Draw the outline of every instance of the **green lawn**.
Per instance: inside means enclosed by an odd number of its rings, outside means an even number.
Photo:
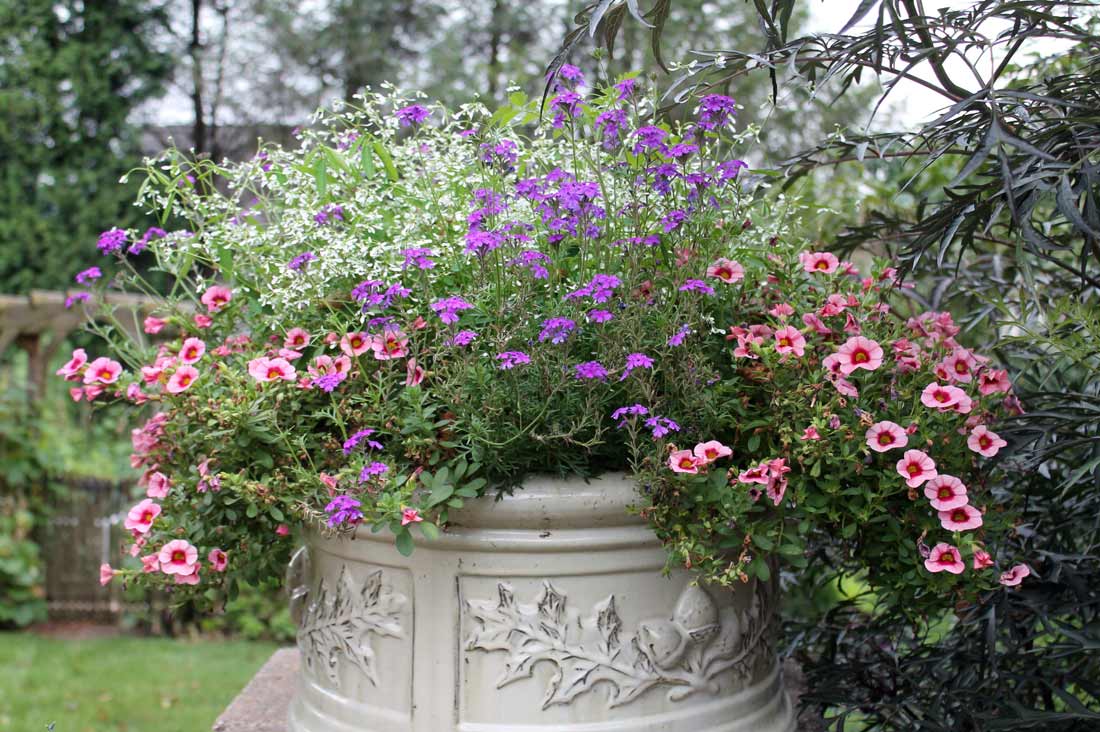
[[[207,732],[215,719],[276,648],[275,644],[239,641],[199,641],[122,637],[81,640],[62,640],[15,633],[0,633],[0,732],[42,732],[52,721],[55,732]]]

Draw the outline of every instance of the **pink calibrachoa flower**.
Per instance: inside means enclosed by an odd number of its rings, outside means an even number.
[[[115,572],[107,562],[100,565],[99,572],[99,581],[101,585],[106,586],[113,578]]]
[[[401,525],[406,526],[411,523],[423,522],[423,517],[419,514],[419,510],[415,508],[403,508],[402,511]]]
[[[1026,565],[1018,564],[1000,575],[999,582],[1004,586],[1018,586],[1023,580],[1031,574],[1031,569]]]
[[[143,321],[143,331],[147,334],[158,334],[167,324],[167,320],[148,315]]]
[[[174,583],[180,585],[195,585],[199,584],[199,566],[196,562],[192,567],[192,572],[188,574],[178,573],[174,575]]]
[[[769,471],[767,462],[760,465],[749,469],[740,473],[737,479],[739,483],[750,484],[757,483],[763,485],[767,485],[769,481],[768,475]]]
[[[963,531],[978,528],[983,524],[982,513],[976,508],[968,504],[948,510],[942,510],[937,513],[943,528],[952,531]]]
[[[979,373],[978,380],[978,385],[979,391],[984,397],[995,393],[1007,393],[1011,388],[1011,383],[1008,378],[1007,371],[1003,370],[997,370],[985,369]]]
[[[839,265],[839,261],[835,255],[827,252],[814,252],[806,251],[799,254],[799,260],[802,265],[805,272],[812,273],[817,273],[830,274],[836,271]]]
[[[788,325],[774,332],[777,353],[784,354],[793,353],[796,357],[800,357],[804,355],[806,342],[804,337],[798,329],[791,325]]]
[[[357,357],[361,355],[371,348],[371,340],[369,334],[362,332],[349,332],[340,339],[340,349],[349,357]]]
[[[279,524],[276,528],[275,533],[279,536],[286,536],[290,534],[290,530],[288,524]]]
[[[908,438],[905,429],[891,421],[881,421],[871,425],[866,434],[866,442],[871,449],[877,452],[885,452],[892,449],[905,447],[908,443]]]
[[[205,342],[198,338],[192,337],[186,339],[181,346],[179,353],[179,358],[181,362],[188,365],[193,364],[200,360],[206,351],[206,346]]]
[[[375,360],[387,360],[403,358],[408,354],[408,338],[399,330],[386,329],[383,334],[374,336],[370,344]]]
[[[173,394],[177,394],[182,392],[189,388],[199,376],[198,370],[191,366],[187,365],[182,365],[171,376],[165,388],[168,393]]]
[[[992,457],[996,455],[1002,447],[1006,446],[1007,442],[996,434],[983,425],[977,425],[971,432],[968,438],[967,443],[969,449],[985,457]]]
[[[794,308],[790,305],[786,303],[779,303],[768,310],[768,313],[774,317],[784,319],[794,314]]]
[[[160,572],[171,575],[189,575],[194,574],[198,556],[198,549],[185,540],[177,539],[169,542],[162,547],[157,556],[160,566]]]
[[[143,535],[149,532],[153,523],[162,511],[161,506],[147,497],[130,509],[124,522],[124,528],[138,535]]]
[[[831,380],[838,393],[845,396],[856,398],[860,395],[857,387],[846,379],[842,378],[836,378]]]
[[[932,573],[938,573],[944,571],[957,575],[962,573],[965,569],[959,550],[950,544],[939,542],[932,548],[929,556],[924,563],[926,569]]]
[[[700,465],[708,464],[720,458],[732,455],[732,450],[720,442],[715,440],[705,442],[697,444],[693,451],[694,456],[698,459]]]
[[[972,563],[973,569],[978,570],[984,569],[993,566],[994,562],[992,556],[987,552],[981,549],[975,549],[973,553],[973,558]]]
[[[802,441],[813,441],[822,439],[817,429],[812,425],[805,428],[800,438]]]
[[[881,366],[883,357],[883,350],[877,342],[861,336],[855,336],[848,339],[835,354],[839,357],[839,369],[842,375],[848,376],[858,369],[874,370]]]
[[[218,572],[224,572],[227,566],[227,553],[219,548],[213,548],[209,553],[207,558],[212,570]]]
[[[718,279],[728,284],[734,284],[744,279],[744,269],[738,262],[724,258],[720,258],[707,267],[706,274],[708,277]]]
[[[259,357],[248,362],[248,373],[257,381],[263,383],[280,380],[287,381],[293,381],[296,377],[296,369],[285,359],[280,357],[272,359],[265,357]]]
[[[155,554],[141,556],[140,560],[142,563],[142,572],[147,574],[159,571],[160,567],[158,556]]]
[[[64,365],[56,371],[56,375],[61,376],[67,381],[79,381],[86,365],[88,360],[85,350],[81,347],[73,350],[70,360]]]
[[[232,291],[227,287],[217,285],[208,288],[200,298],[202,303],[206,306],[209,313],[217,313],[230,303],[232,299]]]
[[[951,409],[960,403],[963,397],[967,396],[963,390],[952,385],[942,385],[936,382],[932,382],[923,389],[921,396],[921,402],[924,406],[944,411]]]
[[[817,334],[824,335],[831,335],[832,331],[821,319],[819,316],[813,313],[807,313],[802,316],[803,323],[814,330]]]
[[[406,366],[406,373],[405,386],[418,386],[423,380],[425,375],[425,371],[422,367],[418,365],[416,359],[412,358],[407,361]]]
[[[701,461],[689,449],[673,451],[669,456],[668,463],[669,467],[675,472],[689,474],[697,474]]]
[[[213,319],[205,314],[199,313],[194,315],[193,321],[196,326],[201,329],[206,329],[211,327],[213,323]]]
[[[101,383],[102,384],[112,384],[116,382],[122,370],[121,364],[113,360],[106,357],[99,357],[88,364],[84,373],[83,382],[85,384]]]
[[[908,487],[915,488],[936,477],[937,472],[934,460],[921,450],[910,449],[906,451],[902,459],[898,461],[896,468],[898,473],[905,479]]]
[[[967,384],[973,380],[973,375],[979,364],[977,360],[971,352],[966,349],[955,349],[941,364],[944,372],[949,379]]]
[[[170,481],[166,475],[158,470],[149,475],[147,490],[147,496],[150,498],[163,498],[168,495],[171,485]]]
[[[924,484],[924,495],[930,499],[931,506],[938,511],[948,511],[958,508],[967,504],[969,500],[966,487],[957,477],[946,474],[939,474]]]
[[[311,342],[311,336],[307,331],[299,327],[295,327],[290,329],[287,333],[283,345],[286,349],[298,350],[304,348]]]

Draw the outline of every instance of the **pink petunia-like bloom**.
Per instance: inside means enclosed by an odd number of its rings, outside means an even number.
[[[298,327],[290,329],[287,333],[283,344],[284,348],[294,350],[302,349],[309,345],[311,341],[311,336],[305,329]]]
[[[403,358],[408,354],[408,339],[400,330],[386,329],[384,333],[373,337],[370,346],[376,360],[387,360]]]
[[[968,504],[969,500],[965,484],[955,476],[944,474],[939,474],[924,484],[924,494],[930,501],[932,507],[938,511],[949,511]]]
[[[839,261],[835,255],[827,252],[816,252],[806,251],[799,254],[799,260],[802,265],[805,272],[810,273],[815,273],[830,274],[836,271],[839,266]]]
[[[160,566],[160,570],[163,574],[188,576],[195,573],[195,567],[198,557],[198,549],[185,540],[177,539],[169,542],[162,547],[157,556]]]
[[[121,364],[113,360],[106,357],[99,357],[88,364],[83,377],[83,383],[87,385],[96,383],[107,384],[112,384],[117,381],[122,370]]]
[[[906,480],[906,484],[911,488],[919,487],[927,481],[937,477],[937,472],[934,460],[923,451],[912,449],[905,452],[903,458],[898,461],[896,467],[898,474]]]
[[[945,571],[957,575],[962,573],[965,569],[959,550],[950,544],[939,542],[932,548],[929,556],[924,563],[926,569],[933,574]]]
[[[727,457],[732,454],[732,450],[720,442],[715,440],[697,444],[694,448],[693,453],[698,460],[700,465],[708,464],[723,457]]]
[[[942,411],[950,410],[960,403],[963,398],[967,396],[963,390],[952,385],[942,385],[936,382],[932,382],[923,389],[921,396],[921,402],[924,406]]]
[[[142,562],[142,572],[147,574],[157,572],[160,570],[160,566],[158,556],[155,554],[151,554],[140,557],[140,561]]]
[[[275,533],[279,536],[284,537],[290,534],[290,527],[286,524],[279,524],[276,528]]]
[[[908,438],[905,429],[891,421],[881,421],[872,425],[866,432],[866,442],[871,449],[877,452],[885,452],[892,449],[905,447],[908,443]]]
[[[794,314],[795,310],[790,304],[784,303],[779,303],[768,310],[768,313],[774,317],[784,319]]]
[[[1031,570],[1027,565],[1017,564],[1005,572],[1000,575],[999,581],[1001,585],[1009,587],[1018,586],[1023,580],[1031,574]]]
[[[988,568],[994,565],[993,557],[987,552],[981,549],[975,549],[973,553],[972,564],[973,569],[978,570]]]
[[[774,337],[776,344],[776,352],[782,354],[788,354],[793,353],[796,357],[800,357],[804,355],[806,342],[804,336],[798,329],[791,325],[788,325],[774,332]]]
[[[768,464],[766,463],[749,469],[740,473],[737,479],[739,483],[750,484],[757,483],[763,485],[767,485],[769,481],[768,474]]]
[[[371,348],[371,339],[368,333],[361,332],[350,332],[343,336],[340,341],[340,348],[349,357],[357,357],[361,355]]]
[[[401,525],[406,526],[411,523],[418,523],[423,521],[423,518],[420,514],[418,509],[414,508],[403,508],[402,511]]]
[[[964,383],[969,383],[973,380],[974,372],[978,366],[978,361],[970,351],[960,348],[952,352],[940,365],[948,378],[952,380]]]
[[[143,321],[143,331],[147,334],[158,334],[167,324],[167,320],[148,315]]]
[[[169,379],[165,388],[168,393],[173,394],[178,394],[189,388],[199,376],[198,370],[191,366],[187,365],[183,365],[178,368]]]
[[[883,358],[883,349],[878,343],[863,336],[855,336],[848,339],[838,350],[836,354],[839,358],[839,370],[843,376],[848,376],[858,369],[873,371],[881,366]]]
[[[1008,377],[1006,370],[999,370],[985,369],[978,374],[978,385],[979,391],[984,397],[995,393],[1007,393],[1011,388],[1011,383]]]
[[[788,479],[784,476],[792,470],[786,463],[786,458],[771,459],[767,464],[769,479],[765,489],[766,494],[773,500],[774,505],[780,505],[784,497],[786,489],[788,485]]]
[[[130,509],[124,522],[124,528],[138,535],[143,535],[149,532],[153,523],[162,511],[161,506],[150,499],[146,498],[141,501]]]
[[[203,329],[207,329],[211,327],[213,323],[213,319],[207,315],[202,313],[198,313],[193,316],[193,321],[196,327]]]
[[[423,381],[425,374],[424,368],[418,365],[416,359],[414,358],[408,360],[406,364],[406,373],[405,386],[417,386]]]
[[[148,484],[146,493],[149,498],[163,498],[168,495],[171,485],[169,478],[163,472],[155,471],[149,475]]]
[[[961,531],[974,529],[979,527],[983,524],[982,513],[976,508],[968,504],[948,510],[942,510],[938,512],[938,516],[944,529],[952,531]]]
[[[805,428],[800,438],[802,441],[813,441],[823,439],[815,426],[812,425]]]
[[[1006,446],[1007,442],[996,434],[983,425],[977,425],[971,432],[967,440],[967,445],[969,449],[985,457],[992,457],[996,455],[1002,447]]]
[[[724,258],[720,258],[707,267],[706,273],[707,277],[714,278],[728,284],[734,284],[744,279],[744,268],[737,262]]]
[[[181,346],[178,356],[181,362],[188,365],[193,364],[200,360],[206,351],[206,343],[199,338],[191,337],[185,340]]]
[[[699,466],[702,464],[699,458],[694,455],[692,451],[684,449],[672,452],[669,457],[668,464],[672,471],[677,473],[696,474],[699,472]]]
[[[73,350],[70,360],[56,371],[56,375],[61,376],[67,381],[79,381],[88,361],[86,353],[83,348],[78,348]]]
[[[199,565],[197,563],[192,566],[192,572],[188,574],[178,573],[174,575],[174,583],[178,585],[195,585],[199,584]]]
[[[107,562],[100,565],[99,572],[99,581],[102,586],[106,586],[113,578],[115,571]]]
[[[831,380],[837,392],[844,396],[856,398],[860,395],[857,387],[846,379],[842,378],[836,378]]]
[[[831,335],[832,331],[821,319],[819,316],[814,313],[807,313],[802,316],[803,323],[814,330],[817,334],[824,335]]]
[[[208,288],[203,294],[200,299],[202,303],[206,306],[209,313],[217,313],[229,304],[232,299],[232,291],[227,287],[217,285]]]
[[[207,558],[212,570],[218,572],[224,572],[227,566],[228,560],[226,552],[218,548],[213,548],[209,553]]]
[[[272,359],[265,357],[259,357],[248,362],[248,372],[258,382],[265,383],[279,380],[292,381],[296,378],[296,369],[285,359],[280,357]]]

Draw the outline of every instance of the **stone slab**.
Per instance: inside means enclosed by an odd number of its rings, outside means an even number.
[[[213,724],[213,732],[287,732],[287,721],[289,705],[294,693],[300,663],[298,648],[292,647],[277,650]]]
[[[298,648],[291,647],[276,651],[249,683],[219,717],[212,728],[214,732],[287,732],[287,719],[289,703],[293,696],[300,662]],[[785,684],[797,708],[798,698],[805,688],[805,681],[800,668],[794,661],[788,659],[784,666]],[[810,710],[802,710],[798,726],[799,732],[819,732],[825,729],[823,721]]]

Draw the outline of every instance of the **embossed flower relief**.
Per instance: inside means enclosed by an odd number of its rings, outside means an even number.
[[[359,670],[375,686],[379,686],[378,662],[373,644],[374,636],[403,638],[402,615],[406,602],[405,596],[395,591],[385,580],[382,569],[371,572],[361,587],[357,587],[344,565],[334,585],[330,588],[325,578],[321,580],[315,592],[311,592],[299,623],[298,642],[306,669],[315,674],[324,673],[334,686],[340,687],[339,663],[341,658],[349,665]]]
[[[764,588],[759,584],[749,609],[719,608],[705,589],[689,585],[680,596],[671,617],[642,621],[632,630],[624,627],[614,594],[584,613],[568,605],[567,597],[547,581],[531,605],[518,602],[510,585],[500,582],[496,600],[469,600],[465,604],[469,628],[465,650],[507,654],[502,674],[495,684],[498,689],[533,676],[535,666],[544,661],[555,668],[542,701],[542,708],[568,703],[600,686],[606,690],[608,709],[625,705],[655,687],[667,687],[670,701],[678,701],[699,692],[717,693],[723,673],[740,680],[751,678],[756,660],[771,653]]]

